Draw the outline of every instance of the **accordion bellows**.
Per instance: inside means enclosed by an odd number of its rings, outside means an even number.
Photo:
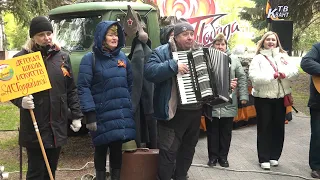
[[[232,103],[232,100],[230,96],[231,92],[230,83],[230,65],[231,61],[227,54],[213,48],[204,48],[199,50],[191,51],[183,51],[173,52],[173,59],[177,60],[178,63],[183,63],[188,65],[189,69],[189,73],[184,75],[178,74],[177,77],[178,90],[180,98],[180,104],[184,105],[187,104],[203,103],[207,103],[213,106],[215,105]]]

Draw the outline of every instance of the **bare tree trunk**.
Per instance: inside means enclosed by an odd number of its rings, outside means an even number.
[[[301,52],[300,57],[302,57],[304,52],[302,49]]]

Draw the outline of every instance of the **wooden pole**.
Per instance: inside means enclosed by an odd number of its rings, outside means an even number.
[[[32,109],[29,109],[32,119],[33,123],[36,133],[40,146],[43,156],[47,169],[48,173],[50,177],[50,180],[54,180],[50,166],[48,162],[47,156],[44,148],[42,140],[38,127],[36,119],[34,113]]]

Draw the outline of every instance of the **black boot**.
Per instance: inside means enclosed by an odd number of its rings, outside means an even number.
[[[120,175],[121,169],[111,169],[111,180],[120,180]]]
[[[106,172],[104,171],[96,171],[96,176],[95,180],[106,180]]]

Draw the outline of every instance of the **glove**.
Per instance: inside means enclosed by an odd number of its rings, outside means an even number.
[[[86,128],[91,131],[96,131],[97,129],[97,123],[95,122],[87,124],[86,123]]]
[[[279,79],[283,79],[287,76],[285,74],[280,72],[279,75]]]
[[[34,99],[32,95],[29,95],[22,98],[22,107],[25,109],[33,109],[35,108],[33,100]]]
[[[70,128],[75,132],[78,132],[82,126],[81,123],[81,119],[76,119],[72,121],[72,124],[70,124]]]
[[[277,72],[275,72],[274,75],[274,79],[277,79],[279,77],[279,73]]]

